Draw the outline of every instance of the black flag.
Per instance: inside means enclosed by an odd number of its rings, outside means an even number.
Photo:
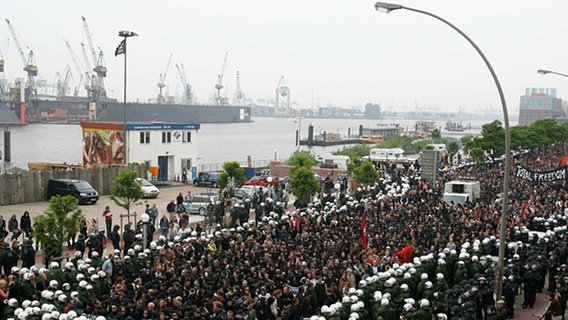
[[[117,56],[121,54],[125,54],[126,52],[126,39],[125,39],[121,41],[121,42],[117,47],[115,51],[115,56]]]

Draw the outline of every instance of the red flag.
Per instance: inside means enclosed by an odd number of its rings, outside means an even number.
[[[365,213],[362,217],[361,224],[361,244],[365,250],[367,248],[367,244],[366,225],[366,217]]]
[[[401,263],[410,263],[412,260],[413,250],[412,246],[408,246],[400,251],[396,254],[399,258]]]

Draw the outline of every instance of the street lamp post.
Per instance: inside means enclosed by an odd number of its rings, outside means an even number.
[[[298,120],[298,128],[297,135],[298,133],[297,140],[297,150],[299,151],[301,148],[301,143],[300,145],[301,139],[301,123],[302,117],[303,116],[299,115]]]
[[[481,50],[470,37],[450,22],[434,14],[425,11],[407,7],[401,5],[381,2],[375,3],[375,10],[389,13],[394,10],[404,9],[430,16],[444,23],[453,29],[466,39],[474,48],[481,57],[489,70],[497,88],[499,94],[503,112],[505,136],[505,160],[503,183],[503,201],[500,225],[499,257],[498,264],[498,282],[497,301],[502,296],[504,259],[506,244],[506,230],[508,210],[508,203],[510,179],[510,132],[508,112],[505,97],[501,86],[497,76],[488,59]]]
[[[123,153],[123,160],[125,165],[129,164],[128,163],[128,146],[126,125],[127,123],[127,107],[126,103],[127,95],[127,57],[126,46],[127,38],[131,37],[138,36],[138,34],[134,32],[130,31],[119,31],[118,36],[124,38],[123,40],[115,52],[115,55],[124,54],[124,85],[123,108],[124,113],[123,118]]]
[[[560,75],[558,76],[568,77],[568,75],[566,74],[561,73],[553,71],[540,69],[536,71],[538,72],[537,73],[541,75],[551,74]]]
[[[150,219],[150,216],[147,214],[145,213],[141,215],[141,220],[143,224],[143,248],[144,250],[147,249],[147,244],[149,236],[148,235],[148,223]]]

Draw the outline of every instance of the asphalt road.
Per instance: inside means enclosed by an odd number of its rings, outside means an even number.
[[[131,213],[137,213],[136,220],[140,219],[140,215],[144,213],[146,203],[151,205],[156,204],[159,211],[159,218],[166,212],[166,206],[170,201],[175,199],[180,192],[185,195],[189,189],[193,195],[205,192],[216,192],[217,189],[198,187],[191,185],[184,185],[179,183],[175,183],[170,186],[164,187],[160,187],[160,194],[157,198],[151,199],[142,199],[135,203],[131,209]],[[111,211],[113,214],[113,225],[120,224],[120,214],[126,214],[126,210],[118,206],[112,201],[108,195],[101,196],[96,204],[89,204],[79,205],[89,222],[92,219],[98,219],[98,224],[99,230],[106,230],[105,223],[102,214],[106,206],[110,206]],[[48,201],[36,202],[4,206],[0,206],[0,213],[7,222],[12,215],[16,215],[18,222],[25,211],[29,212],[32,219],[45,211],[49,205]],[[203,217],[196,215],[190,215],[190,223],[194,223],[203,221]],[[126,224],[128,217],[124,217],[123,223]],[[134,217],[131,217],[131,222],[134,222]]]

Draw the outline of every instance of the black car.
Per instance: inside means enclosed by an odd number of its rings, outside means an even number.
[[[193,184],[196,186],[210,186],[214,188],[218,188],[218,181],[217,181],[221,173],[219,172],[202,172],[193,180]]]
[[[72,195],[76,198],[78,203],[90,203],[94,204],[98,201],[99,197],[98,193],[87,181],[81,180],[59,179],[50,179],[48,182],[47,195],[48,199],[56,195],[64,196],[68,195]]]

